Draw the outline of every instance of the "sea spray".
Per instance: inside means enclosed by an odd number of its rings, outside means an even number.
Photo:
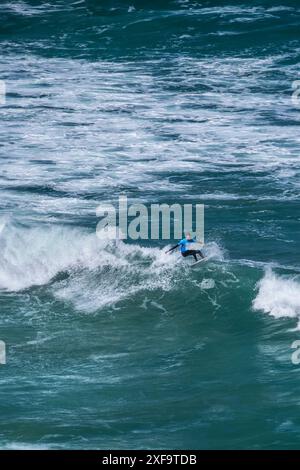
[[[284,317],[300,317],[300,283],[295,278],[278,276],[270,269],[268,269],[263,277],[257,285],[258,292],[253,302],[253,306],[254,310],[260,310],[277,318]]]

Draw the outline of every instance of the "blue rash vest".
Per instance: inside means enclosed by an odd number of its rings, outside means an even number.
[[[185,238],[181,240],[180,240],[178,244],[180,248],[181,253],[185,253],[187,251],[191,249],[190,244],[195,242],[195,240],[193,239],[188,240]]]

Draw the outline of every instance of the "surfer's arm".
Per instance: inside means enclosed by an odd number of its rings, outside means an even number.
[[[164,253],[167,253],[165,254],[170,253],[180,246],[179,242],[177,245],[176,243],[176,245],[172,247]]]

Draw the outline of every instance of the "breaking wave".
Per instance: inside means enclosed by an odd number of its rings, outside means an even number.
[[[27,228],[14,225],[8,225],[3,228],[0,238],[0,247],[2,254],[0,262],[0,289],[8,291],[20,291],[31,287],[46,285],[51,289],[55,297],[61,300],[70,301],[78,309],[85,311],[94,311],[108,304],[112,304],[136,293],[141,290],[150,290],[158,289],[165,291],[172,289],[178,282],[188,278],[190,271],[188,264],[177,256],[165,256],[165,248],[142,247],[138,244],[112,240],[78,229],[54,226],[50,227]],[[216,243],[209,243],[205,251],[212,259],[222,259],[222,251]]]

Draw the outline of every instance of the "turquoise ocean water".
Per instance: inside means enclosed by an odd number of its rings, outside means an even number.
[[[139,1],[61,0],[55,1],[13,0],[0,2],[0,79],[6,82],[6,102],[0,105],[0,337],[7,345],[7,365],[0,365],[0,448],[5,449],[169,448],[174,449],[285,449],[300,448],[300,367],[291,363],[292,342],[300,339],[299,197],[300,103],[292,99],[294,81],[300,80],[300,3],[295,1]],[[206,252],[212,259],[194,271],[176,255],[167,258],[162,251],[167,242],[121,242],[117,247],[96,237],[96,206],[114,202],[125,193],[131,202],[158,203],[205,203]]]

